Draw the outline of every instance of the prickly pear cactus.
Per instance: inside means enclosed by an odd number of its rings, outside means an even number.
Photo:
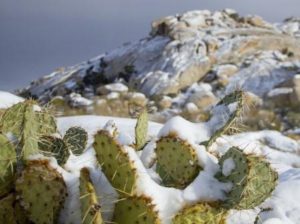
[[[226,211],[221,208],[215,207],[217,206],[212,206],[206,203],[200,203],[195,205],[185,208],[176,215],[173,219],[172,224],[225,224],[226,222],[226,218],[227,214]]]
[[[246,155],[241,152],[237,147],[233,147],[221,157],[220,161],[220,165],[223,170],[225,165],[226,161],[233,160],[234,165],[230,173],[220,173],[216,176],[220,181],[227,182],[232,182],[233,186],[222,206],[226,208],[232,208],[240,210],[245,209],[251,209],[257,206],[270,197],[272,193],[275,188],[278,177],[277,173],[271,168],[269,163],[264,160],[264,158],[252,155]]]
[[[120,224],[131,224],[135,223],[146,224],[160,224],[161,222],[158,217],[158,213],[155,209],[155,208],[152,204],[150,199],[146,197],[142,197],[132,196],[121,199],[116,203],[114,213],[113,219],[113,223]]]
[[[54,156],[56,159],[59,165],[64,165],[68,159],[70,155],[69,151],[63,139],[53,136],[42,136],[39,141],[38,143],[39,149],[45,156]]]
[[[6,110],[1,119],[0,124],[0,128],[3,133],[10,133],[14,134],[21,143],[17,150],[18,158],[21,157],[25,159],[34,154],[38,153],[38,142],[39,136],[51,134],[56,132],[56,126],[54,118],[49,114],[47,110],[39,107],[33,100],[28,100],[17,104]]]
[[[16,160],[16,154],[15,149],[14,147],[4,135],[0,134],[0,197],[4,196],[12,190],[14,186],[13,185],[15,177],[14,177],[15,172]]]
[[[22,103],[15,104],[15,105],[7,109],[2,116],[0,123],[0,126],[3,133],[8,133],[10,132],[17,136],[21,136],[21,133],[23,129],[24,116],[26,108],[26,104],[22,102]]]
[[[65,135],[63,139],[68,147],[72,152],[75,155],[81,155],[84,151],[86,148],[87,141],[88,137],[87,133],[83,128],[79,127],[72,127],[67,130]]]
[[[90,179],[90,176],[89,171],[87,168],[83,168],[80,173],[80,192],[81,214],[81,223],[84,224],[100,224],[104,223],[100,212],[100,205],[98,202],[98,198],[93,185]]]
[[[135,127],[135,147],[137,150],[141,150],[143,148],[147,141],[148,127],[148,114],[146,109],[145,109],[139,114],[138,118],[137,123]]]
[[[172,186],[178,188],[183,188],[192,182],[202,169],[198,163],[198,159],[195,150],[188,142],[181,139],[175,135],[170,135],[162,138],[157,142],[156,152],[157,158],[157,171],[162,179],[164,185],[168,186]]]
[[[204,145],[208,147],[219,137],[222,135],[227,133],[230,129],[234,128],[234,124],[240,116],[243,109],[244,97],[244,95],[242,91],[238,90],[227,95],[220,101],[218,103],[214,108],[212,113],[212,117],[208,123],[209,126],[212,127],[212,133],[211,137],[208,141],[201,143]]]
[[[108,131],[102,130],[95,135],[95,141],[93,145],[96,153],[96,157],[102,169],[106,176],[109,180],[114,188],[120,193],[125,192],[126,194],[130,194],[133,192],[136,181],[137,176],[136,169],[132,161],[130,160],[128,155],[120,144],[110,135]]]
[[[25,168],[22,173],[20,177],[16,180],[16,190],[20,204],[26,212],[29,219],[34,223],[41,223],[50,224],[57,223],[59,213],[62,207],[67,194],[66,186],[62,177],[57,171],[50,166],[48,161],[44,160],[39,160],[37,161],[28,161]]]
[[[15,198],[13,194],[10,194],[0,200],[0,223],[16,224],[17,223],[15,219],[14,212],[14,204]]]

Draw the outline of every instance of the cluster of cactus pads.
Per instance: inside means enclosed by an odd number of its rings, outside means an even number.
[[[98,186],[88,167],[83,167],[78,176],[78,189],[79,195],[70,195],[66,181],[61,172],[68,162],[70,155],[76,158],[86,153],[87,149],[87,134],[85,130],[79,127],[71,127],[62,138],[57,130],[54,118],[48,110],[40,107],[33,101],[27,101],[15,105],[5,111],[0,121],[0,223],[33,223],[40,224],[65,223],[60,215],[68,198],[73,197],[79,197],[80,219],[75,223],[94,224],[110,223],[123,224],[158,224],[162,223],[185,224],[225,224],[230,209],[242,210],[257,207],[271,195],[276,185],[277,179],[277,174],[263,157],[244,154],[238,147],[232,147],[223,155],[218,158],[219,171],[214,173],[210,178],[221,184],[228,184],[232,187],[224,193],[224,198],[213,201],[207,201],[199,200],[193,203],[184,201],[182,192],[191,185],[200,174],[205,171],[205,162],[201,161],[201,153],[212,156],[208,149],[218,137],[224,134],[238,117],[243,106],[243,94],[240,90],[227,96],[217,104],[209,123],[218,125],[211,130],[211,136],[204,142],[197,145],[181,138],[179,134],[173,132],[151,140],[148,135],[148,115],[145,110],[139,115],[135,129],[135,143],[125,146],[118,137],[118,131],[112,132],[106,128],[100,130],[95,134],[93,148],[99,172],[103,173],[118,195],[115,199],[112,214],[108,219],[104,217],[101,205],[101,198],[97,190]],[[154,161],[150,167],[145,165],[140,158],[141,154],[149,149],[153,145]],[[229,110],[225,120],[223,115],[218,121],[220,108]],[[163,193],[169,201],[160,200]],[[204,147],[204,152],[198,149]]]

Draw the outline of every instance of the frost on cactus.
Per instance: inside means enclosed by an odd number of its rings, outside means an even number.
[[[147,141],[148,127],[148,114],[145,108],[139,115],[138,118],[137,123],[135,127],[135,141],[136,148],[137,150],[141,150],[143,148]]]
[[[59,165],[64,165],[68,159],[70,155],[69,151],[63,139],[53,136],[47,136],[45,135],[40,138],[38,143],[39,149],[45,156],[54,156],[56,159]]]
[[[118,224],[131,224],[135,223],[144,224],[160,224],[161,222],[158,217],[158,213],[155,209],[154,205],[151,203],[151,199],[150,199],[146,197],[131,196],[119,200],[116,204],[115,207],[113,219],[113,223]]]
[[[233,186],[231,190],[228,193],[227,198],[222,204],[223,207],[228,208],[232,208],[240,210],[245,209],[251,209],[257,206],[267,199],[271,194],[275,188],[278,177],[277,173],[271,168],[269,163],[265,161],[262,157],[251,155],[246,155],[241,152],[238,148],[232,147],[222,156],[220,160],[220,165],[222,169],[225,161],[230,158],[234,161],[235,166],[229,175],[225,175],[221,172],[216,175],[216,178],[223,182],[232,182]]]
[[[16,154],[15,149],[11,143],[9,141],[4,135],[0,134],[0,197],[1,197],[8,193],[12,190],[14,181],[14,177],[16,161]]]
[[[199,203],[186,208],[185,208],[176,215],[173,219],[173,220],[172,224],[225,224],[226,220],[227,212],[221,208],[220,208],[215,205],[211,205],[207,203]]]
[[[84,151],[86,147],[88,136],[87,132],[82,128],[80,127],[72,127],[67,130],[65,135],[63,139],[68,147],[72,152],[75,155],[81,155]]]
[[[201,143],[208,147],[219,137],[224,134],[226,134],[229,130],[233,128],[234,124],[238,118],[239,118],[243,108],[244,99],[243,101],[244,96],[243,92],[239,90],[236,91],[227,95],[220,101],[217,104],[213,109],[212,111],[212,115],[211,119],[210,119],[207,124],[211,129],[211,137],[208,141]]]
[[[15,219],[14,210],[14,203],[15,199],[13,194],[10,194],[0,200],[0,223],[16,224],[17,223]]]
[[[80,192],[81,214],[81,223],[84,224],[100,224],[104,223],[100,211],[100,205],[98,202],[98,198],[95,191],[94,187],[90,179],[90,174],[88,169],[86,168],[82,168],[80,174]]]
[[[17,104],[7,109],[3,115],[0,122],[0,128],[3,133],[12,133],[19,140],[21,144],[18,148],[18,156],[24,157],[25,159],[34,154],[38,153],[38,142],[39,136],[51,134],[56,132],[56,125],[54,117],[51,116],[46,109],[39,107],[33,100],[28,100]]]
[[[26,212],[29,219],[34,223],[41,223],[50,224],[57,223],[59,214],[62,207],[65,199],[67,195],[67,191],[65,183],[61,175],[54,169],[50,166],[48,161],[44,160],[38,160],[34,161],[28,161],[25,168],[22,172],[21,176],[17,179],[16,184],[16,190],[20,204]]]
[[[197,156],[195,150],[188,142],[181,139],[175,135],[170,135],[161,138],[157,143],[156,151],[157,159],[157,171],[162,179],[164,185],[179,188],[183,188],[193,181],[195,177],[199,174],[199,172],[202,168],[199,166]]]
[[[135,168],[133,163],[130,159],[127,153],[119,143],[110,135],[108,131],[104,130],[100,130],[95,136],[94,148],[95,150],[97,159],[100,165],[102,170],[112,185],[119,193],[123,193],[130,194],[133,192],[137,176],[136,168]]]

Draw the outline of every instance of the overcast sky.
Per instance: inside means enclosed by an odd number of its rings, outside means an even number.
[[[31,80],[47,74],[59,67],[72,65],[117,47],[126,42],[139,39],[147,35],[150,30],[150,24],[153,19],[182,12],[189,10],[202,9],[217,10],[225,8],[235,8],[241,15],[252,14],[257,14],[272,22],[278,22],[289,16],[300,16],[300,0],[181,0],[56,0],[0,0],[0,90],[9,90],[28,85]]]

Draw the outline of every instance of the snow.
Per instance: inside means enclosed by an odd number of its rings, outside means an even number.
[[[250,153],[265,157],[279,174],[279,182],[271,197],[254,209],[241,211],[231,210],[227,219],[227,224],[252,224],[258,216],[259,224],[287,224],[295,224],[300,223],[300,194],[299,190],[300,186],[300,149],[299,142],[291,139],[276,131],[262,131],[242,133],[229,136],[221,136],[210,148],[209,152],[199,143],[210,138],[210,123],[192,123],[180,117],[175,117],[171,119],[164,125],[153,122],[149,122],[149,136],[151,140],[142,152],[138,153],[129,146],[134,143],[134,127],[137,122],[133,119],[95,116],[78,116],[74,117],[62,117],[57,119],[60,133],[64,134],[69,127],[80,126],[88,131],[88,149],[80,156],[71,155],[64,167],[58,166],[55,158],[49,158],[51,165],[61,173],[66,183],[69,195],[66,200],[60,218],[61,222],[79,224],[80,220],[79,185],[79,172],[81,168],[88,167],[97,193],[100,197],[100,201],[104,218],[107,223],[111,220],[114,204],[118,197],[116,192],[105,177],[97,163],[92,145],[94,135],[98,130],[105,128],[123,145],[123,149],[127,152],[136,169],[138,175],[135,191],[135,195],[144,195],[150,197],[158,212],[163,224],[171,224],[171,217],[184,207],[200,201],[212,201],[225,199],[225,193],[231,189],[231,183],[221,183],[213,177],[220,170],[217,157],[224,154],[230,147],[236,146],[243,150],[246,154]],[[176,133],[180,137],[188,141],[194,148],[198,157],[199,165],[204,168],[195,179],[184,189],[169,188],[160,185],[158,176],[155,172],[155,149],[157,139],[170,133]],[[0,92],[1,104],[2,108],[23,100],[5,92]],[[222,170],[225,176],[229,174],[235,166],[231,158],[225,160]],[[229,111],[234,110],[235,105],[230,106]],[[39,155],[34,159],[43,157]]]
[[[17,103],[24,101],[24,99],[8,92],[2,91],[0,91],[0,109],[4,109],[9,107]]]
[[[223,162],[222,173],[225,176],[229,176],[231,174],[232,170],[236,169],[235,168],[235,164],[233,158],[229,158],[227,159]]]

